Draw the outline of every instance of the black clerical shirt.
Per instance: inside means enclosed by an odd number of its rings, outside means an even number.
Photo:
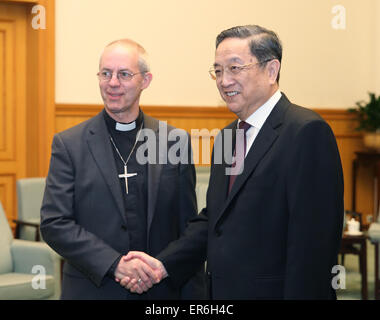
[[[127,224],[127,228],[130,238],[130,243],[129,250],[134,250],[146,252],[147,248],[147,164],[141,165],[136,161],[136,151],[143,142],[138,142],[127,164],[128,169],[128,173],[137,173],[137,176],[128,178],[128,195],[126,192],[125,179],[117,177],[120,181],[120,185],[124,199],[125,212]],[[143,121],[143,114],[141,110],[137,119],[135,129],[128,131],[119,131],[115,128],[117,122],[113,119],[103,110],[104,117],[107,127],[109,133],[112,137],[116,146],[124,160],[126,162],[135,142],[137,135]],[[118,174],[124,173],[124,164],[114,147],[111,141],[110,141]]]

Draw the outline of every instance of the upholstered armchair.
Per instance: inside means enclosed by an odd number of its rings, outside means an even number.
[[[3,208],[0,201],[0,300],[7,300],[51,299],[59,298],[60,290],[60,260],[57,254],[43,242],[39,242],[14,239]]]
[[[15,237],[19,239],[35,241],[40,241],[41,239],[39,228],[40,224],[40,210],[43,198],[45,186],[45,177],[36,177],[34,178],[25,178],[17,180],[16,184],[17,188],[18,215],[18,219],[13,221],[16,222]]]

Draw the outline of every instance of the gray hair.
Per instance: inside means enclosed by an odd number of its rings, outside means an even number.
[[[256,25],[247,25],[243,26],[237,26],[223,31],[217,36],[216,41],[216,48],[218,48],[219,44],[224,40],[228,38],[242,38],[240,39],[251,38],[249,43],[251,54],[256,57],[259,63],[264,65],[270,60],[277,59],[281,64],[282,56],[282,45],[280,40],[276,33],[263,27]],[[277,78],[277,83],[279,82],[280,74],[279,70]]]

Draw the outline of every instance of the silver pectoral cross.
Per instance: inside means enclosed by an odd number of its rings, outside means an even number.
[[[124,165],[124,174],[118,174],[119,178],[124,178],[125,180],[126,192],[128,195],[128,178],[134,176],[138,175],[136,174],[138,173],[128,173],[127,171],[127,167],[128,166]]]

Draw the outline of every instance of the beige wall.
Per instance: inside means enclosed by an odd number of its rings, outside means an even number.
[[[374,70],[375,76],[375,87],[378,93],[380,92],[380,1],[378,1],[374,0],[376,4],[374,12],[375,30],[375,47],[376,45],[375,52]]]
[[[346,108],[358,100],[367,98],[367,91],[380,92],[380,0],[374,0],[233,0],[146,0],[142,1],[110,0],[56,0],[56,103],[101,104],[96,75],[99,57],[103,46],[115,39],[129,37],[141,43],[149,52],[154,79],[149,89],[143,94],[142,105],[209,106],[223,105],[215,86],[206,73],[213,61],[215,36],[222,30],[231,26],[252,23],[262,25],[277,32],[282,40],[284,51],[280,87],[293,102],[312,108]],[[330,26],[334,15],[331,11],[335,4],[343,5],[346,10],[346,30],[335,30]]]

